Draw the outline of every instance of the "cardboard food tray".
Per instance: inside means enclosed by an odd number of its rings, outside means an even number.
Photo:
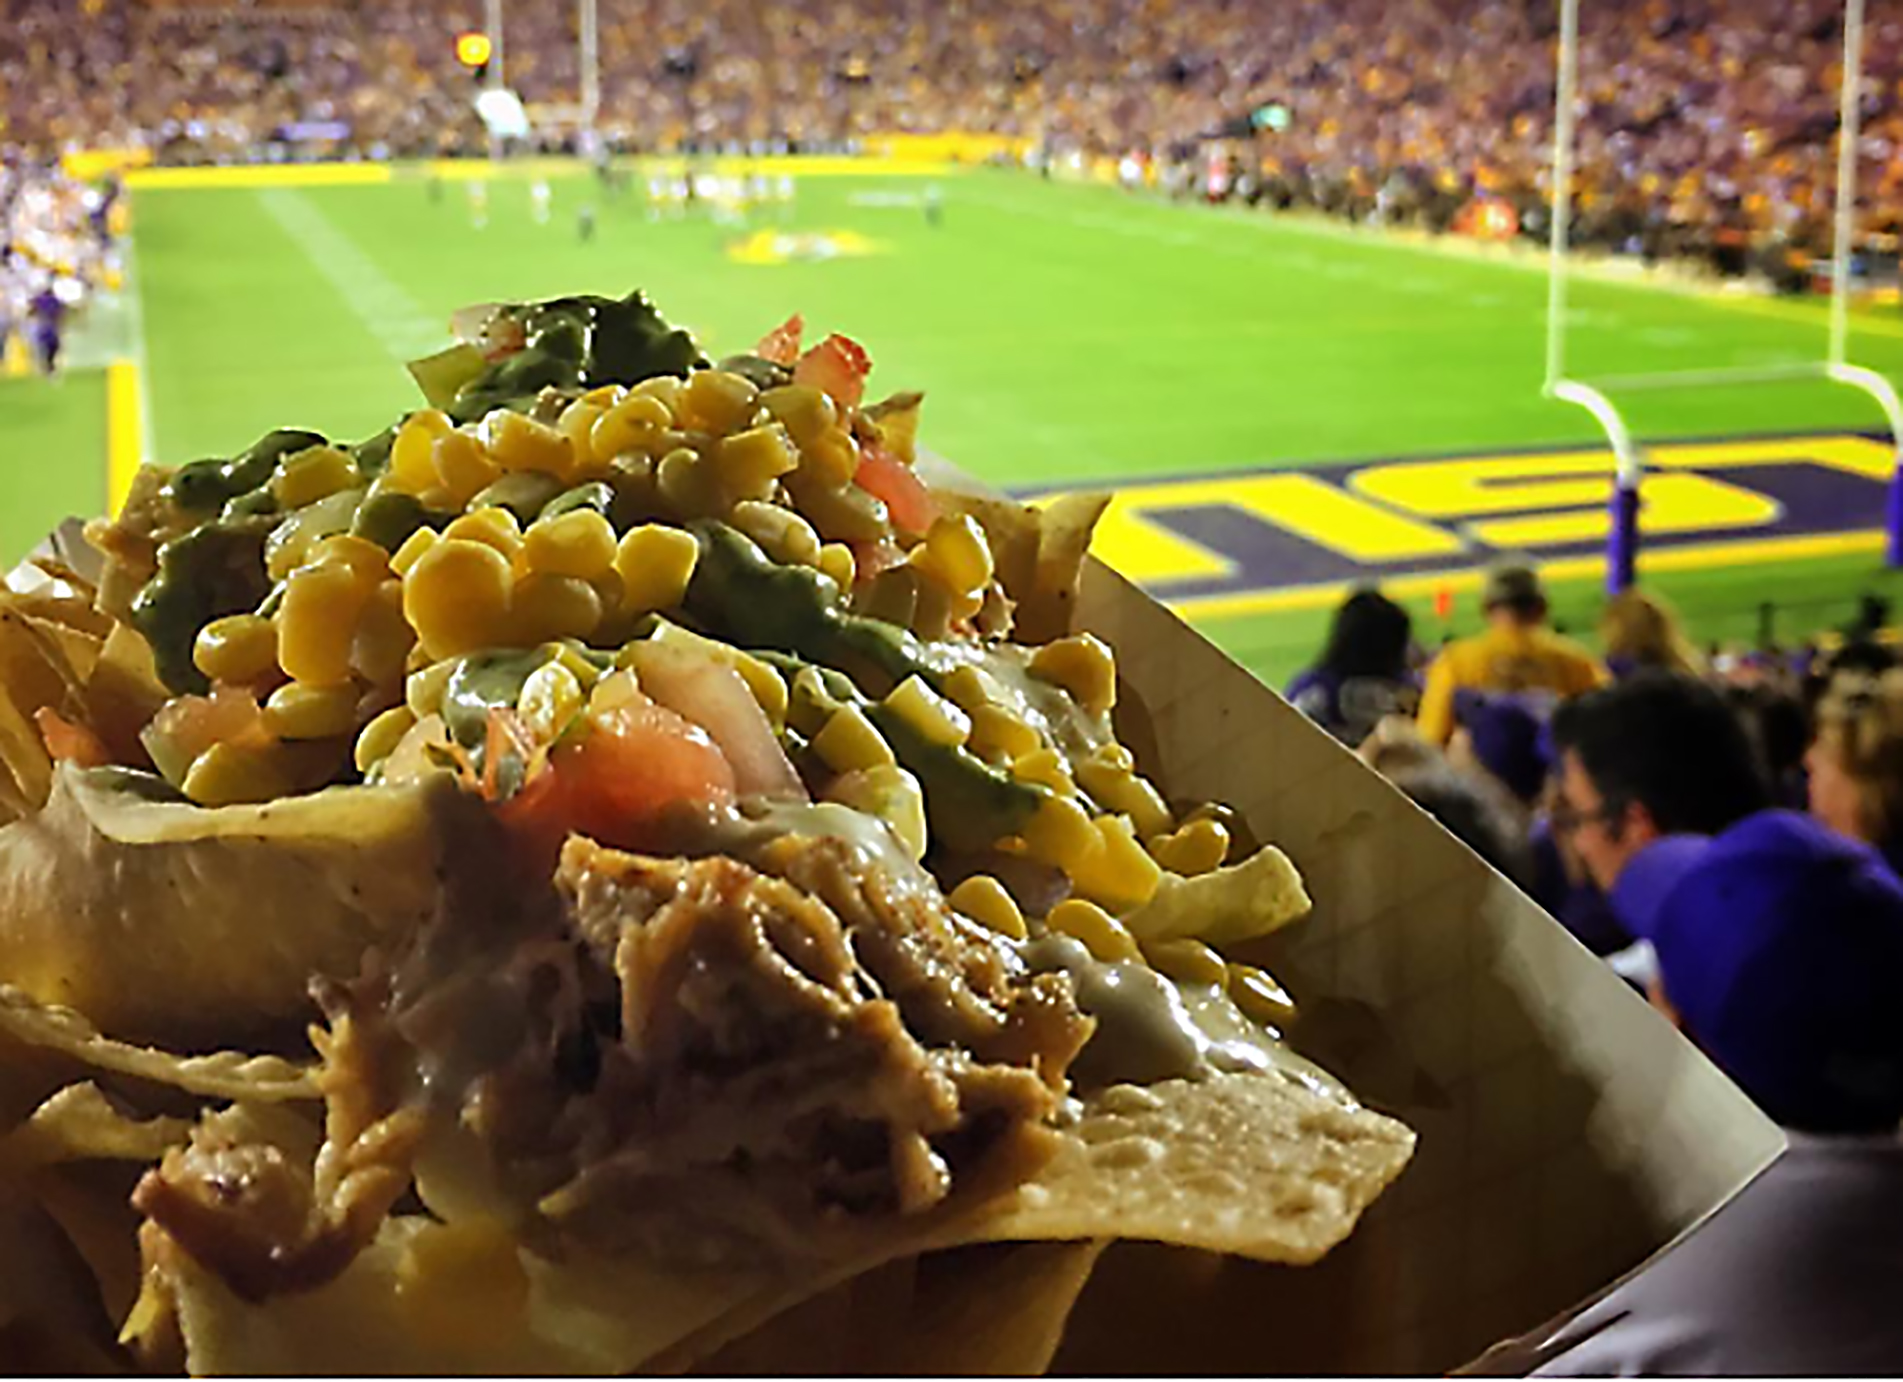
[[[1420,1135],[1415,1159],[1345,1242],[1315,1267],[1281,1268],[1142,1244],[1117,1244],[1104,1256],[1071,1317],[1054,1369],[1090,1373],[1438,1373],[1461,1367],[1497,1341],[1533,1329],[1593,1297],[1723,1204],[1782,1151],[1782,1134],[1668,1023],[1533,902],[1317,726],[1158,603],[1092,557],[1086,567],[1076,624],[1103,636],[1118,653],[1120,736],[1173,800],[1224,800],[1240,812],[1257,839],[1282,846],[1304,874],[1315,913],[1253,949],[1302,1006],[1296,1046],[1344,1078],[1366,1104],[1406,1120]],[[70,519],[37,550],[91,579],[99,564]],[[25,563],[7,581],[17,589],[44,587],[48,578]]]
[[[1093,558],[1086,569],[1077,622],[1115,647],[1123,689],[1120,734],[1173,799],[1223,799],[1240,812],[1258,839],[1280,845],[1300,868],[1316,904],[1313,916],[1259,943],[1253,953],[1290,988],[1302,1010],[1295,1044],[1345,1079],[1365,1103],[1406,1120],[1420,1135],[1415,1159],[1350,1237],[1318,1266],[1298,1269],[1206,1260],[1175,1250],[1120,1244],[1104,1257],[1074,1316],[1056,1368],[1092,1372],[1446,1372],[1588,1300],[1723,1204],[1782,1152],[1782,1133],[1671,1025],[1531,900],[1326,733],[1159,604]],[[1093,1332],[1090,1320],[1133,1312],[1152,1328]]]

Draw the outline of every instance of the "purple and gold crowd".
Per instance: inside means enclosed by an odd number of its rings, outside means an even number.
[[[612,149],[849,147],[875,133],[964,130],[1023,137],[1047,155],[1177,160],[1210,136],[1247,132],[1250,112],[1279,106],[1287,118],[1234,144],[1252,197],[1445,228],[1477,194],[1502,198],[1532,234],[1543,219],[1554,89],[1554,5],[1515,0],[841,0],[825,6],[755,5],[739,0],[600,0],[601,127]],[[326,155],[393,157],[480,152],[487,147],[472,108],[474,76],[456,63],[454,35],[482,27],[480,0],[172,7],[149,0],[0,0],[0,142],[45,152],[83,146],[145,147],[170,162]],[[1582,6],[1579,235],[1584,239],[1660,255],[1777,245],[1808,253],[1824,246],[1832,194],[1842,6],[1834,0],[1591,0]],[[1866,27],[1863,163],[1865,229],[1892,232],[1903,214],[1903,13],[1879,0]],[[501,32],[507,79],[532,108],[579,101],[574,5],[513,3]]]

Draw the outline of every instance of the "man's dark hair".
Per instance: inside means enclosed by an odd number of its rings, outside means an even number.
[[[1714,688],[1688,675],[1650,669],[1560,706],[1551,724],[1555,749],[1574,754],[1602,797],[1610,819],[1616,820],[1632,802],[1645,806],[1661,833],[1716,833],[1771,803],[1766,777],[1757,749],[1739,717]]]
[[[1390,774],[1391,782],[1446,829],[1502,874],[1524,888],[1533,873],[1525,828],[1500,790],[1460,772],[1442,760],[1402,766]]]
[[[1335,611],[1326,646],[1319,660],[1319,667],[1339,677],[1380,677],[1399,681],[1407,675],[1407,658],[1411,635],[1411,619],[1405,609],[1377,591],[1363,588],[1350,595]]]

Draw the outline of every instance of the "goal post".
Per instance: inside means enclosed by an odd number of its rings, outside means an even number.
[[[1582,379],[1569,374],[1566,346],[1566,323],[1571,260],[1570,238],[1577,131],[1579,0],[1561,0],[1556,72],[1550,212],[1544,395],[1590,412],[1608,439],[1615,461],[1606,552],[1606,585],[1615,594],[1636,582],[1641,541],[1645,453],[1610,394],[1652,389],[1735,385],[1816,378],[1857,389],[1873,399],[1884,414],[1897,453],[1885,508],[1885,560],[1891,567],[1903,567],[1903,401],[1887,376],[1848,361],[1850,275],[1855,245],[1865,0],[1846,0],[1842,65],[1831,288],[1824,359],[1785,366],[1721,368]]]

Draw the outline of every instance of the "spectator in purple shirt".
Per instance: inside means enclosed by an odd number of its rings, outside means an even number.
[[[1292,679],[1285,694],[1295,706],[1347,745],[1358,745],[1389,715],[1412,716],[1419,702],[1420,682],[1410,667],[1411,621],[1405,609],[1371,588],[1352,593],[1335,611],[1326,645],[1316,664]]]

